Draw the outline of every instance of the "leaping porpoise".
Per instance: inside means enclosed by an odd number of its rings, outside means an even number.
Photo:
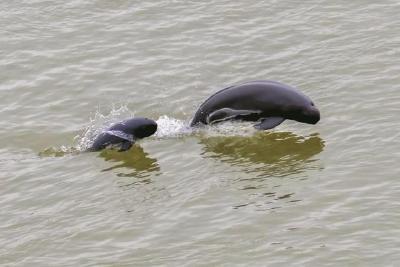
[[[293,120],[304,123],[315,124],[320,120],[320,112],[315,106],[311,99],[292,87],[275,81],[260,80],[258,81],[252,81],[228,87],[219,91],[207,99],[199,108],[195,114],[191,122],[190,126],[197,126],[203,124],[212,124],[228,120],[261,121],[253,127],[260,130],[265,130],[273,128],[279,125],[286,119]]]
[[[119,151],[125,151],[130,149],[137,139],[139,139],[150,136],[156,132],[157,128],[157,123],[151,119],[138,117],[130,119],[117,123],[113,125],[103,132],[97,136],[91,147],[87,151],[98,151],[103,149],[109,146],[117,146],[119,149]]]

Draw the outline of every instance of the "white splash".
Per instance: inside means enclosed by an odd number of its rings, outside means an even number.
[[[160,138],[176,138],[190,135],[221,136],[246,136],[253,135],[256,131],[252,126],[253,123],[226,122],[195,128],[189,127],[189,121],[174,118],[163,115],[156,120],[157,126],[158,124],[157,130],[153,137]],[[74,150],[81,151],[85,151],[93,142],[96,136],[97,136],[108,128],[113,124],[134,117],[134,113],[127,106],[123,105],[118,107],[112,107],[108,114],[102,114],[98,109],[86,128],[78,135],[74,138],[76,145],[74,146]]]
[[[93,118],[91,118],[89,123],[87,127],[83,130],[81,134],[77,135],[74,139],[77,144],[75,147],[79,151],[84,151],[90,147],[94,140],[96,136],[97,136],[113,124],[126,119],[134,117],[134,114],[127,106],[123,105],[119,107],[113,106],[111,110],[108,114],[104,115],[98,109]]]
[[[176,119],[175,118],[171,118],[165,115],[161,116],[161,118],[160,116],[156,122],[158,126],[157,127],[157,131],[154,135],[159,138],[174,137],[179,137],[190,134],[194,131],[193,130],[189,125],[189,123],[185,121]]]
[[[163,115],[156,120],[158,127],[157,131],[154,136],[158,138],[163,138],[180,137],[188,135],[223,136],[249,136],[255,134],[257,131],[253,126],[254,123],[238,122],[225,122],[212,125],[208,125],[194,128],[190,127],[188,121],[181,120],[173,118]]]
[[[248,136],[252,135],[257,131],[252,127],[253,123],[233,122],[224,122],[216,124],[193,128],[189,126],[189,121],[174,118],[163,115],[156,120],[158,126],[156,132],[153,136],[147,138],[178,138],[191,135],[198,136]],[[90,120],[87,126],[83,129],[81,133],[74,137],[74,144],[72,147],[62,146],[58,148],[51,147],[46,149],[38,154],[42,156],[61,156],[68,154],[78,153],[86,150],[90,147],[97,136],[115,123],[134,117],[134,112],[129,109],[126,105],[112,106],[109,112],[102,113],[99,107],[93,116]],[[119,135],[123,133],[115,133]]]
[[[254,123],[238,122],[224,122],[212,125],[208,125],[194,128],[190,127],[188,121],[180,120],[163,115],[156,121],[158,125],[158,129],[154,136],[159,138],[180,137],[188,135],[216,136],[249,136],[255,134],[257,131],[253,126]]]

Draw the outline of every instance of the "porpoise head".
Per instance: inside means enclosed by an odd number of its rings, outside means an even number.
[[[300,108],[300,112],[297,114],[296,119],[297,121],[310,124],[316,124],[320,119],[320,111],[316,107],[312,101],[311,101],[306,105],[305,105]]]
[[[117,130],[125,132],[123,133],[131,134],[136,138],[140,139],[141,138],[147,137],[152,135],[156,132],[157,128],[157,123],[151,119],[138,117],[132,119],[126,120],[111,127],[110,130]]]
[[[300,106],[294,106],[288,107],[286,108],[287,112],[287,118],[290,119],[300,122],[311,124],[316,124],[320,119],[320,111],[315,106],[313,102],[311,101],[307,101],[307,103]]]
[[[154,134],[157,130],[157,123],[154,121],[150,119],[144,118],[137,118],[138,122],[137,120],[138,127],[134,128],[134,133],[132,134],[138,138],[142,138],[150,136]]]

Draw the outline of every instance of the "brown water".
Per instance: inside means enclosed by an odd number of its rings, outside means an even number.
[[[4,266],[356,266],[398,266],[400,262],[400,176],[400,112],[400,5],[398,1],[258,1],[160,1],[156,2],[124,1],[6,1],[0,1],[0,263]],[[246,123],[229,123],[193,132],[186,126],[198,105],[212,93],[233,83],[257,79],[275,80],[295,86],[312,98],[321,111],[322,119],[316,126],[287,121],[272,131],[259,133]],[[159,131],[155,136],[141,141],[127,153],[108,151],[97,153],[80,153],[98,131],[109,124],[134,115],[149,117],[159,121]]]

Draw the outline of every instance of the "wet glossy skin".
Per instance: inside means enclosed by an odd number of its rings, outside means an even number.
[[[255,111],[250,114],[236,116],[230,119],[241,120],[256,121],[262,118],[273,117],[280,117],[306,123],[313,124],[317,123],[320,118],[320,112],[314,105],[311,99],[297,90],[287,85],[278,82],[261,80],[244,83],[226,88],[216,93],[206,100],[199,108],[191,122],[191,126],[195,126],[201,124],[208,124],[213,121],[208,116],[215,111],[225,108],[236,110],[250,110]]]
[[[126,120],[115,124],[99,135],[95,140],[89,151],[97,151],[101,150],[105,148],[109,145],[114,145],[121,144],[125,142],[130,142],[109,132],[115,131],[119,131],[125,134],[132,139],[132,145],[135,140],[150,136],[155,133],[157,129],[157,125],[155,121],[145,118],[134,118],[132,119]]]

